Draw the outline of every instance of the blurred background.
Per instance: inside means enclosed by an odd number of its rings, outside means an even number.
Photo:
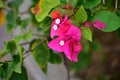
[[[120,80],[120,27],[119,29],[113,32],[105,33],[107,32],[102,32],[98,30],[93,30],[93,40],[94,41],[90,42],[86,40],[81,40],[82,46],[83,46],[83,50],[79,55],[79,61],[78,63],[67,61],[70,71],[71,80]],[[47,75],[43,73],[41,69],[38,66],[31,55],[29,55],[26,59],[25,57],[24,64],[25,68],[26,68],[29,79],[30,80],[66,80],[67,76],[67,71],[65,65],[64,67],[64,62],[63,62],[59,64],[54,64],[48,63],[48,71]],[[5,25],[0,26],[0,50],[3,49],[4,45],[4,42],[9,40],[11,39],[20,32],[20,30],[19,28],[12,32],[12,34],[7,34],[6,27],[6,23],[3,24]],[[27,9],[28,11],[29,6],[31,6],[31,0],[24,0],[24,2],[20,7],[20,12],[25,12]],[[21,16],[23,17],[21,18],[29,17],[29,14],[25,14]],[[9,55],[5,56],[9,58]],[[119,12],[120,10],[120,5],[119,7]],[[25,47],[28,48],[28,46]],[[5,13],[7,13],[6,11]],[[29,26],[31,26],[30,24]],[[8,1],[9,3],[9,0]]]

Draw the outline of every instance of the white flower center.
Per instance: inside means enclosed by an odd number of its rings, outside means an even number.
[[[59,24],[60,23],[60,19],[58,17],[55,21],[56,24]]]
[[[55,30],[57,30],[58,26],[57,28],[57,25],[54,25],[53,28]]]
[[[62,39],[60,42],[61,47],[62,46],[64,45],[64,41]]]

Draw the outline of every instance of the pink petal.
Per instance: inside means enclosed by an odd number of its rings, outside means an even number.
[[[81,36],[81,32],[79,28],[78,28],[73,25],[72,25],[70,29],[68,30],[67,35],[72,37],[74,39],[78,41],[80,41]]]
[[[60,30],[59,28],[59,34],[64,33],[66,33],[69,29],[71,27],[71,23],[68,19],[68,16],[66,16],[63,21],[59,26]]]
[[[72,50],[70,46],[70,44],[71,40],[67,41],[66,41],[65,45],[63,47],[64,52],[67,58],[72,61],[71,54],[72,54]]]
[[[54,39],[48,43],[48,47],[52,49],[53,50],[60,52],[63,52],[63,46],[60,45],[60,40],[62,39],[58,38],[56,39]]]
[[[58,36],[58,33],[57,30],[54,30],[54,28],[53,29],[54,25],[56,25],[53,20],[52,24],[51,25],[50,37],[53,38],[54,36]],[[57,25],[58,26],[58,25]]]
[[[83,24],[87,27],[90,27],[91,23],[90,25],[90,22],[86,21],[88,22],[86,22]]]
[[[78,62],[78,54],[81,52],[82,48],[81,44],[78,42],[74,42],[73,47],[73,52],[74,50],[72,57],[73,61]]]
[[[68,41],[67,40],[64,46],[63,47],[64,52],[67,58],[72,61],[78,62],[78,55],[82,49],[82,48],[79,42],[76,41],[72,39]]]
[[[106,26],[106,24],[98,20],[96,20],[93,24],[94,27],[98,29],[104,29]]]

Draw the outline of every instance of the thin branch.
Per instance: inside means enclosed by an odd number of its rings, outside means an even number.
[[[118,8],[118,0],[115,0],[115,10],[119,9]]]
[[[102,0],[103,4],[105,4],[105,0]]]
[[[70,80],[70,71],[67,60],[66,56],[63,54],[62,55],[64,60],[64,64],[66,68],[67,72],[67,80]]]
[[[30,41],[26,42],[25,42],[18,44],[22,46],[25,45],[26,45],[30,43]]]
[[[31,54],[29,53],[36,49],[39,45],[43,43],[46,39],[44,40],[39,43],[32,49],[28,50],[23,53],[23,58],[25,58]]]

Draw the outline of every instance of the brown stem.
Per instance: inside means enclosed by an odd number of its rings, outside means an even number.
[[[63,54],[62,54],[64,62],[65,68],[66,66],[67,74],[67,80],[70,80],[70,71],[69,67],[66,56]]]

